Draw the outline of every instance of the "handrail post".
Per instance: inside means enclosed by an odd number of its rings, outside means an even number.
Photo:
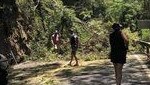
[[[148,58],[149,59],[150,59],[150,55],[149,48],[147,45],[146,50],[146,51]]]
[[[142,49],[141,49],[143,53],[145,53],[147,56],[149,60],[150,58],[150,49],[149,51],[150,47],[150,43],[143,41],[140,40],[136,42],[141,45]]]
[[[147,45],[146,49],[147,49],[146,53],[149,54],[149,47]]]

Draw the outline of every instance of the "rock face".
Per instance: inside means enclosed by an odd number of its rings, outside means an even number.
[[[16,0],[0,0],[0,54],[2,54],[8,58],[8,54],[14,55],[18,62],[24,59],[23,58],[22,56],[25,54],[30,55],[30,49],[27,43],[29,43],[29,42],[31,38],[29,35],[29,31],[31,28],[29,24],[27,22],[25,18],[26,18],[19,10],[16,4]],[[11,52],[12,50],[12,54]]]

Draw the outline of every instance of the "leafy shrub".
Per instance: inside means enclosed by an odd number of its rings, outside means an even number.
[[[150,29],[142,29],[142,40],[150,42]]]
[[[135,41],[136,41],[140,39],[139,35],[138,37],[138,32],[133,32],[135,33],[132,32],[127,28],[123,30],[123,33],[124,31],[127,36],[128,36],[129,40],[129,50],[130,52],[134,51],[138,51],[139,50],[137,45],[137,47],[136,48]]]

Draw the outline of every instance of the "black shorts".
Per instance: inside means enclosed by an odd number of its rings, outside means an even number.
[[[71,46],[72,51],[71,54],[76,54],[76,52],[78,48],[77,46]]]
[[[122,64],[126,63],[126,57],[127,51],[121,51],[123,52],[118,52],[112,53],[110,54],[110,58],[112,63],[118,63]]]

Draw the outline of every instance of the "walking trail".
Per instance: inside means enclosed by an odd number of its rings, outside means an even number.
[[[9,74],[9,84],[12,85],[115,85],[115,78],[113,66],[108,59],[103,59],[105,60],[87,61],[80,61],[80,63],[81,63],[79,67],[70,67],[65,64],[69,63],[65,61],[55,62],[47,62],[45,63],[41,62],[34,62],[28,61],[11,67]],[[148,62],[147,57],[143,55],[137,54],[135,55],[128,55],[127,62],[124,66],[123,70],[123,74],[122,85],[150,85],[150,62]]]

